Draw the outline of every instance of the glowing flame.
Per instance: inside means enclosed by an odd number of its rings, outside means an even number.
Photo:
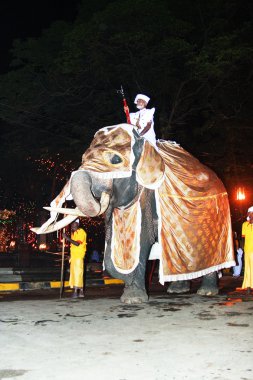
[[[47,249],[47,247],[45,243],[41,243],[39,246],[39,250],[41,250],[42,251]]]
[[[240,187],[237,189],[236,195],[236,199],[239,200],[245,200],[246,196],[245,197],[245,192],[244,188]]]
[[[13,240],[12,240],[9,245],[10,248],[15,248],[16,242]]]

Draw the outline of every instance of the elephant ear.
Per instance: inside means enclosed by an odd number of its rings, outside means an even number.
[[[164,162],[158,151],[146,140],[145,140],[142,153],[138,164],[136,168],[136,178],[138,183],[146,188],[151,189],[155,189],[159,187],[163,181],[165,168]]]

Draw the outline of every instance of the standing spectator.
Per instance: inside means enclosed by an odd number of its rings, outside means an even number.
[[[236,259],[237,265],[233,267],[232,266],[233,273],[233,277],[239,277],[241,274],[243,262],[242,257],[243,259],[243,251],[241,247],[240,246],[240,242],[239,240],[236,232],[233,233],[234,241],[234,250],[236,254]]]
[[[91,258],[91,262],[93,262],[98,263],[99,261],[99,254],[97,250],[95,248],[92,252]]]
[[[86,246],[87,234],[83,229],[79,227],[79,221],[77,218],[71,225],[71,238],[69,238],[64,232],[63,235],[71,244],[70,247],[70,274],[69,283],[71,288],[75,288],[73,293],[72,298],[84,297],[83,284],[84,259],[86,252]]]
[[[250,293],[250,290],[253,289],[253,206],[251,206],[248,210],[247,221],[244,222],[242,226],[242,243],[244,250],[244,261],[245,265],[244,270],[244,278],[242,286],[243,289],[247,289],[247,292]]]

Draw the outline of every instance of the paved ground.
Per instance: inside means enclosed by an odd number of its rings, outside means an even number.
[[[152,286],[149,303],[135,306],[122,305],[119,301],[122,286],[88,288],[86,298],[82,300],[71,300],[67,292],[60,301],[58,290],[30,291],[24,292],[0,293],[0,345],[1,349],[0,370],[0,379],[41,380],[59,379],[92,380],[101,378],[107,380],[143,380],[186,379],[253,380],[253,294],[248,294],[235,288],[241,284],[241,279],[236,280],[228,276],[221,279],[220,286],[220,295],[213,298],[199,297],[195,293],[175,296],[167,295],[164,287]],[[193,292],[199,284],[194,281]]]

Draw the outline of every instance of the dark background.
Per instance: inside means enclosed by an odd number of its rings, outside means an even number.
[[[230,197],[233,222],[240,224],[253,201],[252,102],[253,46],[252,20],[253,8],[251,0],[157,0],[88,1],[84,0],[18,1],[10,0],[0,2],[0,118],[1,136],[0,210],[6,208],[13,210],[36,223],[39,210],[56,196],[72,170],[79,166],[82,154],[89,145],[96,130],[104,126],[125,122],[121,99],[116,90],[123,84],[130,109],[134,110],[133,100],[137,92],[144,93],[151,97],[150,106],[156,106],[155,125],[157,137],[176,141],[216,172],[226,185]],[[246,200],[239,203],[234,196],[239,185],[245,188]]]

